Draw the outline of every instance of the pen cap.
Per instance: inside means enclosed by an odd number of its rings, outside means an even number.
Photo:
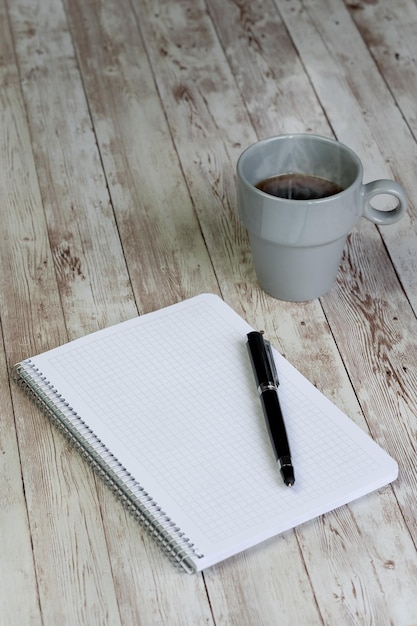
[[[247,334],[247,346],[256,382],[258,388],[262,385],[269,383],[276,385],[277,379],[275,367],[270,363],[270,354],[268,352],[261,332],[253,331]]]

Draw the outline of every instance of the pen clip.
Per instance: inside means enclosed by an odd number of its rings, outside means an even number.
[[[279,381],[275,363],[275,361],[273,356],[272,347],[269,341],[270,340],[263,339],[265,347],[266,354],[273,379],[273,381],[276,387],[280,386],[279,385]]]

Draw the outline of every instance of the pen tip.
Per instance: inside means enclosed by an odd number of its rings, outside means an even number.
[[[290,465],[286,465],[282,467],[281,468],[281,474],[283,479],[286,486],[291,487],[294,485],[295,481],[294,471],[292,466]]]

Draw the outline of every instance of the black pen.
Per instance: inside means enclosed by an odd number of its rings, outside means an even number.
[[[294,470],[291,459],[291,455],[284,421],[278,395],[278,387],[279,383],[270,343],[264,339],[262,333],[254,331],[247,334],[247,345],[256,382],[269,434],[276,458],[279,464],[281,474],[285,484],[290,487],[295,483]]]

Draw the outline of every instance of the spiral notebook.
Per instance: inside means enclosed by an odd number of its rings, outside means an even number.
[[[174,564],[190,573],[197,572],[383,486],[397,478],[397,463],[281,356],[274,351],[280,383],[280,397],[296,474],[296,484],[290,489],[283,484],[270,443],[246,347],[246,335],[252,328],[216,295],[204,294],[97,332],[21,362],[14,367],[13,376],[74,445],[147,530]]]

